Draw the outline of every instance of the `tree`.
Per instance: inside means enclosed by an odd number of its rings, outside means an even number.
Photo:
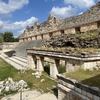
[[[4,42],[3,33],[0,33],[0,43]]]
[[[14,42],[19,42],[19,38],[14,38]]]
[[[4,42],[14,42],[14,40],[13,33],[11,32],[5,32],[3,38],[4,36]]]

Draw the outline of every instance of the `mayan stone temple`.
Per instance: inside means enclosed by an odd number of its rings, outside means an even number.
[[[89,86],[82,84],[76,82],[76,81],[65,78],[63,75],[59,74],[59,68],[61,64],[65,66],[66,70],[66,73],[68,73],[76,70],[81,67],[85,70],[87,69],[91,70],[100,68],[100,17],[100,2],[98,2],[98,3],[82,14],[68,18],[63,19],[55,17],[53,14],[50,14],[48,18],[45,22],[39,23],[40,22],[35,22],[33,26],[27,26],[23,33],[21,34],[19,39],[19,43],[4,43],[0,45],[0,48],[2,52],[0,56],[2,58],[19,70],[22,69],[26,69],[24,70],[31,69],[37,71],[38,71],[39,75],[41,75],[44,70],[44,65],[46,64],[46,60],[50,65],[50,77],[54,79],[58,78],[59,79],[58,86],[58,100],[100,100],[100,90],[91,88]],[[85,37],[87,33],[88,37]],[[92,48],[93,50],[89,49]]]
[[[57,18],[52,14],[50,14],[47,20],[48,21],[42,22],[44,23],[35,22],[33,26],[29,27],[28,25],[25,30],[20,37],[20,42],[27,41],[37,40],[44,39],[48,39],[54,36],[62,34],[68,34],[73,33],[74,35],[77,31],[80,32],[84,32],[92,30],[95,30],[99,28],[100,26],[100,6],[99,8],[100,4],[98,2],[96,5],[90,8],[91,9],[87,11],[80,15],[68,18],[63,19]]]

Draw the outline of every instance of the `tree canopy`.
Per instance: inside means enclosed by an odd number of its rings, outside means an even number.
[[[0,43],[4,42],[3,33],[0,33]]]
[[[12,32],[3,32],[5,33],[0,33],[0,43],[5,42],[19,42],[19,38],[17,36],[16,38],[14,37]]]
[[[5,32],[3,38],[4,36],[4,41],[7,42],[14,42],[14,40],[13,33],[11,32]]]

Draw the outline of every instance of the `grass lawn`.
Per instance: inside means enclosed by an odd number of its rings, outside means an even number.
[[[66,76],[67,77],[74,79],[76,79],[78,81],[91,86],[95,86],[100,88],[100,69],[98,70],[94,70],[92,71],[88,70],[84,70],[81,68],[79,69],[74,72],[67,73]]]
[[[23,79],[23,80],[27,82],[30,89],[33,90],[35,89],[44,91],[45,92],[52,92],[52,93],[56,91],[53,89],[53,86],[57,86],[57,82],[56,82],[53,80],[52,80],[44,75],[43,75],[38,79],[34,76],[32,75],[33,71],[31,70],[29,70],[24,73],[19,73],[21,72],[17,70],[13,67],[1,59],[0,60],[0,81],[4,80],[9,77],[13,78],[14,81],[18,81]],[[43,82],[39,82],[42,80],[40,79],[45,79],[45,81]],[[44,73],[45,75],[45,72]]]

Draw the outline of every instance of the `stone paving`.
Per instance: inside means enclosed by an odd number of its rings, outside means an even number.
[[[22,98],[20,98],[20,92],[14,95],[10,95],[3,98],[0,100],[57,100],[56,96],[54,94],[46,93],[42,94],[39,92],[35,90],[33,91],[28,91],[22,92]]]

